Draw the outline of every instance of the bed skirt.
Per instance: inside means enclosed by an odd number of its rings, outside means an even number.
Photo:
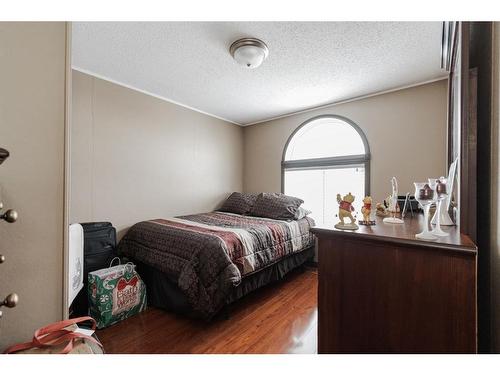
[[[137,266],[137,270],[147,287],[147,293],[148,305],[176,313],[198,318],[201,317],[191,307],[185,295],[177,285],[176,280],[171,279],[168,275],[160,271],[153,267],[137,261],[133,261]],[[314,245],[299,252],[290,255],[258,271],[243,277],[240,284],[234,288],[226,298],[226,305],[230,304],[259,288],[284,278],[288,272],[303,265],[314,258]]]

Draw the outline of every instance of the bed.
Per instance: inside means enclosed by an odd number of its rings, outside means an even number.
[[[279,220],[216,211],[206,213],[145,221],[135,224],[121,240],[118,249],[120,254],[129,258],[137,265],[139,272],[147,286],[149,305],[209,320],[224,307],[254,290],[273,281],[281,279],[289,271],[302,265],[313,258],[315,240],[309,229],[314,225],[314,221],[307,216],[298,220]]]

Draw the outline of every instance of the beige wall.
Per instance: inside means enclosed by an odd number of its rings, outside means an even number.
[[[13,309],[2,308],[4,316],[0,320],[0,350],[15,342],[29,340],[37,327],[62,319],[63,289],[63,221],[64,189],[64,136],[66,32],[66,23],[12,23],[0,22],[0,145],[11,152],[10,158],[0,166],[0,182],[3,192],[3,200],[7,208],[15,208],[19,214],[19,220],[12,224],[0,221],[0,252],[6,256],[6,262],[0,265],[0,298],[11,292],[17,292],[20,298],[19,305]]]
[[[437,177],[446,173],[446,132],[447,80],[432,83],[307,112],[251,126],[245,127],[244,188],[245,192],[272,191],[281,191],[281,162],[283,149],[287,140],[293,131],[303,122],[315,116],[326,114],[333,114],[345,116],[361,127],[367,137],[371,151],[371,194],[378,202],[391,192],[390,177],[397,176],[401,192],[412,191],[414,181],[421,181],[433,176]]]
[[[500,222],[499,218],[500,206],[500,186],[499,182],[500,158],[500,23],[494,22],[493,47],[493,78],[492,87],[493,91],[492,96],[492,136],[491,183],[491,192],[492,206],[490,222],[491,222],[491,268],[490,272],[491,278],[491,343],[493,352],[500,353]]]
[[[238,126],[82,73],[73,71],[73,113],[71,155],[71,198],[70,221],[75,222],[109,220],[115,225],[121,236],[126,228],[141,220],[213,210],[231,191],[242,191],[243,139],[243,129]]]

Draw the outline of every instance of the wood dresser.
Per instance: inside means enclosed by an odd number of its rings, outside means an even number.
[[[318,294],[318,353],[475,353],[477,349],[476,276],[477,260],[477,247],[467,236],[460,234],[456,228],[442,227],[451,235],[435,241],[416,240],[414,235],[422,230],[422,214],[414,218],[406,219],[404,224],[385,224],[378,217],[375,226],[362,226],[356,231],[344,231],[331,228],[316,227],[311,230],[317,236],[319,245],[318,256],[319,287]]]

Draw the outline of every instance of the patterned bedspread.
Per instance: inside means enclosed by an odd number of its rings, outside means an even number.
[[[179,287],[186,295],[192,307],[208,319],[221,308],[232,287],[237,286],[243,277],[261,269],[292,253],[300,251],[313,245],[314,239],[309,230],[314,224],[313,220],[307,217],[297,221],[283,221],[225,213],[213,212],[166,219],[158,219],[136,223],[119,243],[119,253],[156,268],[165,273],[177,281]]]

